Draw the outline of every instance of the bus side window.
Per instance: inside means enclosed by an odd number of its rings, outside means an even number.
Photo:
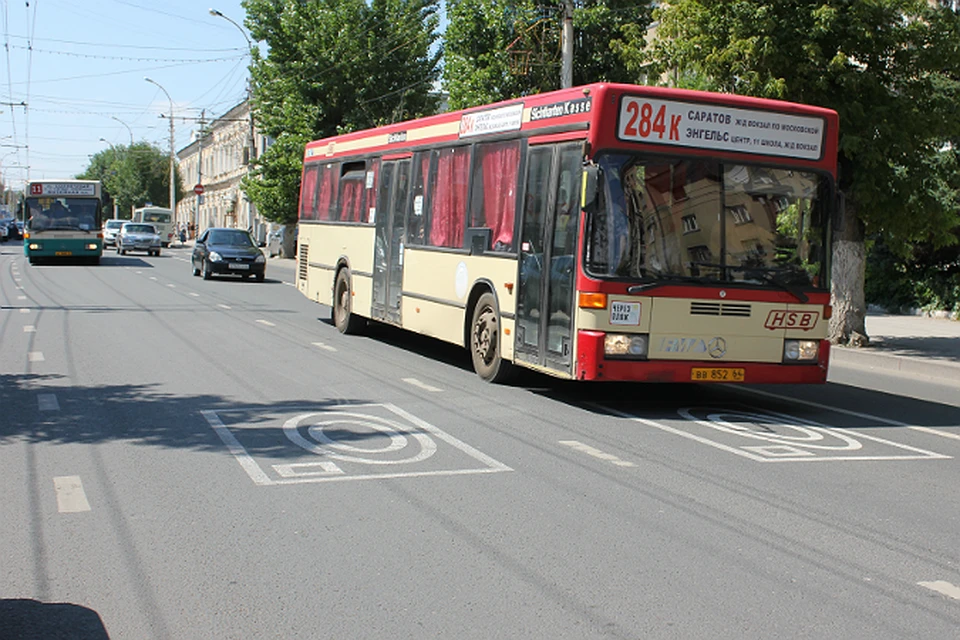
[[[471,227],[490,228],[492,246],[484,249],[498,251],[513,251],[520,162],[520,140],[498,143],[486,143],[478,145],[472,180]]]
[[[425,244],[428,219],[426,204],[426,186],[430,168],[431,154],[422,152],[416,154],[413,159],[412,202],[407,224],[407,244],[420,245]]]

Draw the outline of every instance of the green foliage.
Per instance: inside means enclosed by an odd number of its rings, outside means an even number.
[[[896,0],[763,2],[758,0],[677,0],[661,5],[658,37],[648,51],[636,40],[620,44],[629,68],[657,79],[695,78],[704,88],[833,107],[840,115],[840,185],[869,233],[882,235],[890,249],[903,253],[913,242],[928,241],[939,247],[956,242],[954,231],[960,223],[955,194],[955,170],[938,155],[946,143],[960,139],[960,16],[922,0]]]
[[[292,140],[306,141],[435,113],[439,97],[430,91],[439,76],[440,49],[430,51],[437,39],[439,0],[244,0],[246,25],[254,39],[269,46],[269,56],[262,56],[256,48],[252,57],[253,101],[258,127],[268,135],[278,139],[289,137],[278,150],[266,153],[258,160],[257,173],[271,183],[260,188],[248,181],[248,194],[265,218],[287,223],[296,207],[296,190],[290,186],[300,180],[302,145],[293,162]],[[288,202],[271,201],[273,197],[294,198]]]
[[[257,206],[259,213],[267,219],[284,224],[291,224],[297,222],[298,212],[297,206],[298,202],[304,145],[310,140],[305,135],[281,134],[275,143],[256,161],[252,172],[242,179],[241,185],[245,193]]]
[[[960,257],[953,247],[934,249],[931,244],[923,244],[914,247],[908,259],[890,250],[879,238],[870,248],[867,266],[865,293],[867,302],[893,312],[914,308],[929,310],[945,310],[960,314]]]
[[[511,2],[500,0],[447,0],[448,27],[445,32],[444,87],[449,93],[450,108],[457,109],[553,90],[560,89],[562,15],[559,3],[548,5],[530,0]],[[650,19],[649,2],[627,2],[623,0],[580,0],[574,12],[574,50],[573,79],[574,85],[600,81],[621,82],[629,81],[634,77],[611,42],[625,29],[632,28],[642,33]]]
[[[94,155],[86,171],[76,177],[80,179],[92,179],[101,181],[106,205],[112,214],[113,203],[116,202],[119,214],[123,217],[128,217],[133,208],[143,206],[148,202],[161,207],[169,207],[169,154],[146,142],[138,142],[131,146],[113,146]],[[179,172],[175,165],[175,185],[179,187]],[[176,194],[179,200],[179,188]]]

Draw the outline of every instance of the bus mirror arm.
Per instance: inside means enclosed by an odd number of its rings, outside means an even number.
[[[582,209],[588,213],[593,213],[599,205],[599,187],[602,174],[600,167],[594,164],[588,164],[584,166],[583,173],[582,198]]]

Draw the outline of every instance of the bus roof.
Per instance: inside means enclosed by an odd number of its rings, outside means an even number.
[[[305,146],[304,163],[319,162],[359,155],[400,153],[418,148],[513,134],[519,136],[543,135],[579,131],[593,149],[640,149],[666,154],[708,155],[733,157],[764,156],[795,165],[805,165],[835,170],[838,118],[836,111],[820,107],[753,97],[658,87],[608,83],[595,83],[427,117],[314,141]],[[647,117],[674,113],[659,123],[660,138],[640,139],[625,134],[629,97],[648,102],[655,111]],[[809,141],[799,150],[793,145],[807,133]],[[596,126],[600,122],[608,122],[617,126]]]

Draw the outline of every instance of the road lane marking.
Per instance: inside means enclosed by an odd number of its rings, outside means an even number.
[[[218,304],[217,306],[224,309],[229,310],[233,309],[229,306],[224,304]]]
[[[28,361],[33,362],[41,362],[46,361],[42,352],[28,352]]]
[[[269,321],[261,319],[257,319],[256,322],[266,326],[274,327],[277,326],[273,323]]]
[[[920,586],[937,592],[956,600],[960,600],[960,587],[959,587],[947,581],[940,580],[929,582],[923,581],[916,583]]]
[[[432,386],[422,382],[415,378],[404,378],[401,380],[411,385],[427,391],[434,392],[441,392],[442,389]]]
[[[960,440],[960,434],[957,434],[946,432],[931,428],[918,426],[910,426],[909,428],[913,430],[938,436],[948,438]]]
[[[81,480],[79,476],[62,476],[53,478],[59,513],[72,513],[90,511],[91,508],[84,492]]]
[[[321,349],[334,352],[338,350],[334,347],[321,342],[313,342],[312,345],[317,347]]]
[[[26,314],[30,313],[31,310],[28,308],[21,308],[20,311],[21,314]]]
[[[26,300],[27,298],[27,296],[23,295],[17,296],[17,299],[20,300]]]
[[[601,460],[607,461],[617,466],[628,467],[636,467],[634,463],[623,460],[612,454],[606,453],[598,449],[575,440],[563,440],[558,442],[563,445]]]
[[[32,325],[25,325],[23,328],[23,332],[26,333],[35,333],[36,331],[36,327]]]
[[[154,281],[157,281],[157,277],[153,276],[150,276],[150,279]]]
[[[56,394],[38,394],[37,398],[38,402],[38,407],[40,411],[59,411],[60,408]]]
[[[176,288],[176,285],[174,284],[168,284],[166,285],[170,288]]]
[[[190,292],[187,294],[193,297],[199,297],[201,296],[197,293],[193,292]]]

